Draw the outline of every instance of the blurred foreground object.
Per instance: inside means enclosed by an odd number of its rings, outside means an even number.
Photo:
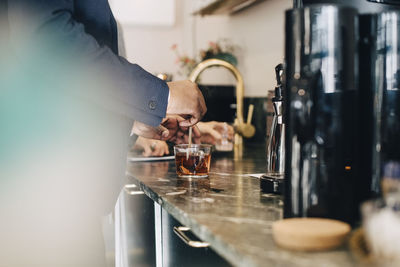
[[[367,247],[371,252],[374,262],[389,264],[389,266],[398,266],[400,263],[400,214],[399,210],[400,206],[400,197],[394,198],[392,195],[389,199],[383,200],[381,199],[365,202],[362,206],[363,225]]]

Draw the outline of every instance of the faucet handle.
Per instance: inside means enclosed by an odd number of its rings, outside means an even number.
[[[244,137],[249,138],[253,137],[255,133],[256,129],[255,128],[251,123],[252,118],[254,110],[254,105],[250,103],[249,107],[247,119],[247,123],[241,122],[237,119],[235,119],[235,129],[238,133]]]
[[[250,103],[247,117],[247,122],[245,123],[250,124],[251,124],[251,122],[254,110],[254,106],[255,105],[251,104]]]

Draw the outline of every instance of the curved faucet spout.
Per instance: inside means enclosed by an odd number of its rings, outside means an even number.
[[[224,67],[230,71],[234,76],[236,80],[236,89],[237,119],[235,123],[235,128],[238,133],[243,136],[247,138],[254,136],[255,132],[255,127],[251,123],[251,117],[246,123],[244,120],[243,111],[244,89],[244,84],[242,76],[236,67],[228,62],[223,60],[217,59],[209,59],[199,63],[193,70],[189,76],[189,81],[196,82],[201,73],[208,68],[215,66],[219,66]]]

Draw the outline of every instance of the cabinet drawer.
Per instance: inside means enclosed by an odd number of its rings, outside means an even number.
[[[229,263],[216,253],[190,231],[186,231],[186,227],[179,223],[176,219],[163,209],[161,209],[161,213],[162,229],[161,233],[162,237],[162,263],[163,267],[187,267],[185,266],[193,267],[197,266],[201,267],[208,266],[231,266]],[[184,236],[179,237],[180,233]],[[186,241],[182,240],[186,238]],[[192,239],[192,242],[188,241]]]

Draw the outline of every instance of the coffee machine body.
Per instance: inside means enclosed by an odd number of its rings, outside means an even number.
[[[365,198],[364,187],[359,186],[362,182],[359,173],[358,151],[359,145],[358,134],[358,62],[357,52],[358,26],[357,11],[351,8],[328,5],[317,5],[298,9],[293,9],[286,12],[285,68],[286,108],[286,150],[285,173],[285,198],[284,217],[326,217],[346,221],[353,224],[358,218],[359,203]]]
[[[377,15],[377,36],[375,70],[374,98],[378,103],[375,108],[374,113],[379,123],[377,132],[378,136],[377,140],[378,150],[380,147],[381,162],[393,161],[400,161],[400,144],[399,140],[400,136],[400,42],[400,11],[394,11],[392,12],[387,12]]]
[[[400,25],[400,11],[389,11],[383,13],[360,16],[360,49],[363,55],[360,59],[360,67],[364,77],[360,79],[360,94],[362,103],[361,110],[363,123],[361,129],[363,133],[363,146],[364,154],[360,157],[367,167],[363,170],[364,175],[372,177],[371,189],[375,195],[380,195],[380,183],[383,167],[388,162],[395,161],[400,162],[400,143],[398,140],[400,136]]]

